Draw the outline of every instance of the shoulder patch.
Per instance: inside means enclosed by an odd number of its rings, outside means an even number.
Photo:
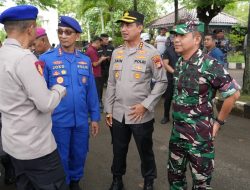
[[[156,55],[152,57],[152,61],[155,65],[157,69],[158,67],[158,69],[162,67],[162,60],[160,55]]]
[[[46,64],[42,61],[36,61],[35,64],[37,70],[41,76],[43,76],[44,66]]]

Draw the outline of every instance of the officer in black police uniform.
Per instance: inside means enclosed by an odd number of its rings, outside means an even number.
[[[104,60],[101,65],[102,74],[104,82],[104,86],[107,86],[107,83],[109,72],[110,61],[114,47],[110,44],[109,43],[109,38],[108,34],[103,33],[103,34],[100,35],[101,40],[102,38],[102,43],[101,47],[98,51],[99,57],[103,56],[107,57],[108,55],[108,59]]]

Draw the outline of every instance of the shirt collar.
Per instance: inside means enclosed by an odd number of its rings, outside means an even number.
[[[21,47],[21,46],[20,42],[15,39],[11,38],[7,38],[4,42],[4,45],[14,45],[20,47]]]
[[[201,63],[199,62],[203,59],[201,59],[203,56],[203,54],[201,50],[199,48],[190,58],[189,60],[185,61],[182,56],[181,61],[184,62],[185,62],[189,64],[196,65],[200,65]]]

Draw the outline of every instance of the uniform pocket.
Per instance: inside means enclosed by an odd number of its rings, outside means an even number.
[[[89,71],[87,70],[82,69],[78,69],[78,77],[79,85],[83,86],[88,85],[89,77]]]
[[[121,80],[122,68],[122,64],[116,63],[115,62],[112,69],[114,74],[114,78],[117,80]]]
[[[131,68],[131,72],[130,81],[135,82],[143,82],[145,80],[146,64],[133,64]]]

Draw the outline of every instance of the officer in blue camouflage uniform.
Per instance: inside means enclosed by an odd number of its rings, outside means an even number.
[[[224,30],[220,29],[216,30],[215,29],[216,37],[216,47],[220,49],[223,53],[223,56],[224,68],[228,69],[228,61],[227,57],[228,53],[231,49],[231,47],[229,39],[225,38],[224,34]]]
[[[65,16],[61,16],[59,20],[58,29],[58,34],[60,45],[56,48],[40,56],[40,60],[44,62],[45,64],[44,76],[49,88],[55,84],[61,84],[67,88],[67,94],[65,97],[53,113],[52,117],[53,121],[53,126],[52,131],[55,137],[67,177],[67,181],[70,185],[71,190],[80,190],[79,181],[83,175],[84,165],[88,150],[89,131],[88,120],[89,116],[91,120],[92,135],[96,136],[99,128],[98,123],[100,119],[99,102],[94,77],[92,71],[92,67],[90,59],[79,51],[75,49],[75,41],[79,38],[82,31],[78,22],[73,18]]]
[[[204,32],[204,24],[196,20],[184,19],[172,29],[171,33],[175,34],[174,43],[175,51],[181,55],[176,65],[176,69],[174,73],[173,119],[173,126],[169,144],[168,177],[171,190],[186,190],[187,186],[185,173],[187,163],[189,163],[191,169],[193,181],[193,190],[199,190],[212,189],[210,185],[212,172],[214,168],[214,148],[213,141],[219,129],[230,112],[235,102],[240,96],[239,91],[240,87],[224,68],[218,62],[207,55],[203,54],[199,48],[202,38],[201,32]],[[213,113],[212,101],[218,89],[225,100],[220,111],[216,117]]]

